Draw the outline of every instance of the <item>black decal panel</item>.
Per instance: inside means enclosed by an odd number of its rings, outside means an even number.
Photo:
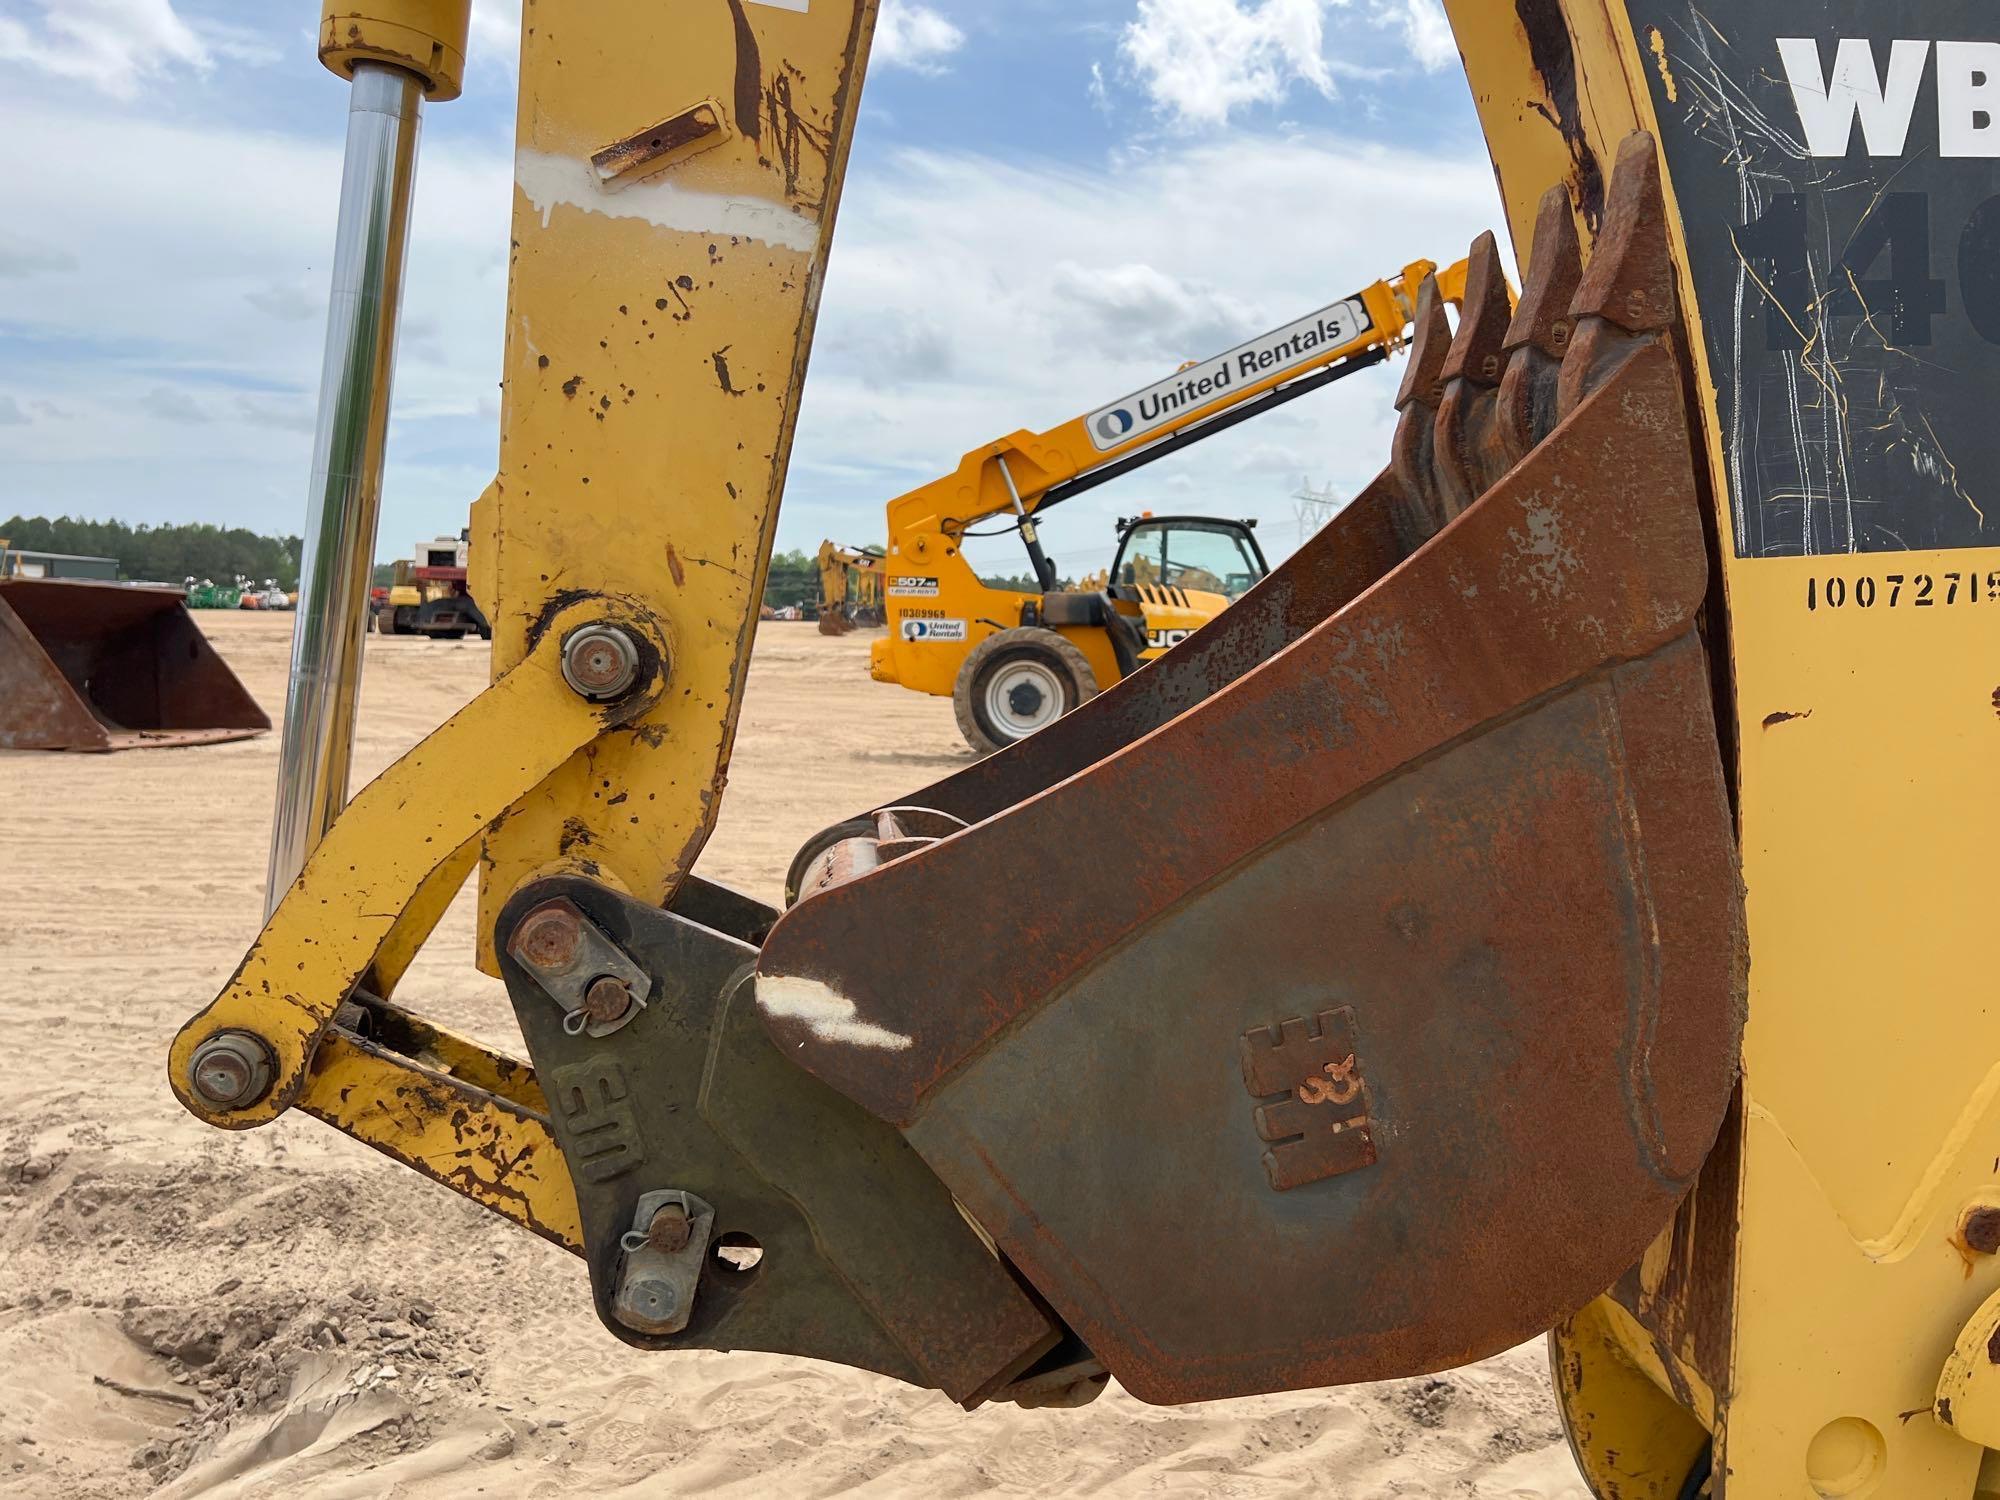
[[[1734,547],[1740,557],[1778,557],[2000,545],[2000,50],[1990,0],[1917,0],[1890,8],[1864,0],[1742,0],[1721,8],[1671,0],[1633,0],[1631,9],[1694,266],[1732,494]]]

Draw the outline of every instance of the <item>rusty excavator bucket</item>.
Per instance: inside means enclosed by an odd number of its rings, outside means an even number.
[[[780,1349],[864,1365],[976,1402],[1087,1400],[1110,1374],[1146,1401],[1175,1402],[1410,1375],[1487,1357],[1555,1325],[1613,1286],[1669,1223],[1699,1174],[1732,1099],[1744,1010],[1745,928],[1708,651],[1710,551],[1690,432],[1654,145],[1625,142],[1587,271],[1562,188],[1546,197],[1518,306],[1490,235],[1477,242],[1457,334],[1425,283],[1389,466],[1338,519],[1215,623],[1049,728],[929,788],[827,830],[799,852],[789,912],[722,907],[694,880],[663,911],[578,874],[529,882],[497,917],[496,949],[576,1195],[576,1234],[606,1326],[639,1346]],[[702,1269],[708,1244],[762,1247],[751,1274]],[[1034,872],[996,899],[995,871]]]
[[[194,625],[181,590],[88,581],[0,579],[0,749],[107,751],[153,746],[182,746],[240,739],[270,730],[270,720]]]
[[[843,636],[857,629],[855,622],[849,618],[844,608],[821,608],[818,618],[818,632],[825,636]]]

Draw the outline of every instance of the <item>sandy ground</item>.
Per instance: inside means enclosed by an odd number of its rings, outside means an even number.
[[[207,1130],[178,1108],[162,1079],[169,1036],[219,988],[256,932],[276,758],[276,740],[100,757],[0,753],[0,1494],[28,1496],[451,1496],[1132,1494],[1549,1497],[1585,1499],[1559,1435],[1538,1346],[1438,1379],[1182,1408],[1148,1408],[1115,1389],[1081,1412],[961,1411],[939,1396],[838,1367],[757,1355],[637,1355],[601,1331],[575,1260],[302,1116],[241,1136]],[[773,899],[792,849],[811,831],[963,762],[948,704],[868,681],[865,634],[831,641],[805,625],[766,625],[758,643],[729,796],[702,871]],[[371,776],[485,684],[486,647],[371,637],[356,770]],[[461,1029],[504,1041],[513,1028],[503,991],[470,968],[471,912],[462,899],[404,986],[402,997]],[[215,643],[274,716],[283,696],[287,618],[206,615]]]

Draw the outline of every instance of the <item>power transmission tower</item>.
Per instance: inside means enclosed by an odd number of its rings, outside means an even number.
[[[1332,487],[1315,488],[1307,478],[1302,478],[1299,490],[1293,495],[1295,518],[1300,545],[1320,529],[1346,506],[1349,498]]]

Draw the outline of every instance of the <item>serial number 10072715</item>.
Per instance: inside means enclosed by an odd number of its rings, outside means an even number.
[[[1887,608],[1927,608],[2000,604],[2000,569],[1982,574],[1975,570],[1928,573],[1891,573],[1876,575],[1811,577],[1807,580],[1805,604],[1808,611]]]

